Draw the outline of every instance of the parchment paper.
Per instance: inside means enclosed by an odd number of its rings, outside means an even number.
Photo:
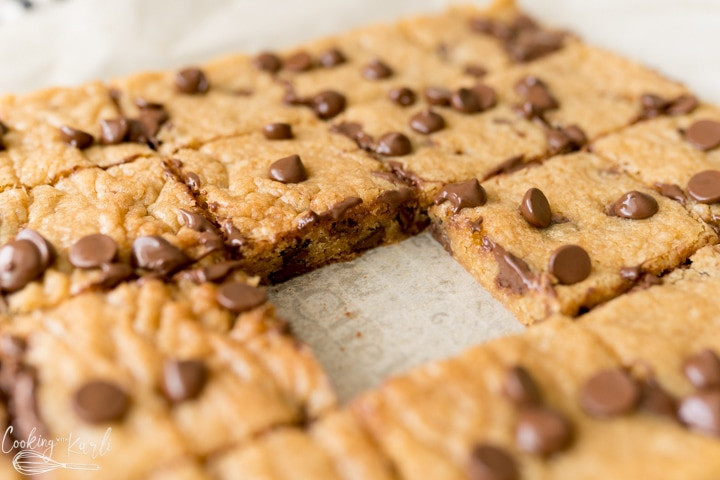
[[[107,78],[145,69],[172,68],[204,61],[219,54],[281,47],[374,21],[389,20],[417,12],[437,10],[449,2],[442,0],[89,0],[42,1],[31,14],[20,9],[14,0],[0,0],[0,93],[28,91],[50,85],[75,84],[95,78]],[[289,319],[300,338],[310,344],[330,374],[343,400],[377,384],[390,375],[400,373],[427,361],[451,356],[474,344],[521,330],[519,323],[436,244],[426,233],[393,246],[375,249],[353,262],[329,266],[273,288],[269,292],[281,315]],[[702,98],[720,103],[720,0],[526,0],[523,7],[551,24],[572,29],[590,42],[623,53],[690,85]]]

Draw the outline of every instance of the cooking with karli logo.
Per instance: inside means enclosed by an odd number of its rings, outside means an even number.
[[[71,433],[65,437],[46,438],[34,427],[25,438],[19,438],[14,435],[14,426],[9,426],[5,431],[2,440],[2,452],[6,454],[14,453],[12,463],[14,468],[20,473],[28,476],[45,474],[59,469],[91,471],[100,470],[100,465],[93,463],[94,459],[107,455],[111,449],[111,428],[107,428],[101,438],[90,440],[82,436]],[[88,459],[84,462],[77,461],[78,457]],[[67,461],[70,457],[76,461],[71,462]]]

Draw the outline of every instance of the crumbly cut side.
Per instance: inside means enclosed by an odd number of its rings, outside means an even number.
[[[95,166],[106,167],[130,160],[138,156],[151,154],[152,150],[146,143],[130,142],[103,145],[101,121],[117,119],[121,114],[112,96],[112,90],[104,84],[93,82],[77,88],[52,88],[21,96],[6,95],[0,99],[0,121],[5,128],[0,127],[0,139],[5,148],[0,148],[0,189],[28,187],[51,184],[77,169]],[[81,133],[69,131],[64,136],[62,127],[68,127]],[[93,138],[84,137],[83,133]]]
[[[362,251],[380,244],[396,241],[417,232],[425,226],[425,215],[419,210],[416,193],[379,162],[367,156],[348,139],[329,133],[325,127],[309,126],[293,129],[294,140],[267,140],[258,133],[208,143],[199,150],[181,150],[172,157],[184,176],[196,179],[198,197],[223,229],[234,232],[238,236],[237,253],[245,269],[274,283],[333,261],[350,259]],[[298,160],[289,166],[276,167],[279,160],[296,156]],[[285,182],[277,180],[283,175],[289,175]]]
[[[48,438],[73,436],[100,445],[105,434],[111,446],[93,460],[105,472],[123,473],[116,478],[144,478],[185,458],[198,460],[245,442],[271,428],[302,423],[316,418],[333,407],[335,400],[326,377],[308,350],[286,334],[284,323],[277,320],[258,288],[242,283],[243,294],[228,293],[227,284],[220,287],[211,284],[171,286],[157,280],[146,279],[139,283],[126,283],[108,293],[89,292],[74,297],[54,309],[15,316],[3,330],[2,366],[3,390],[9,402],[14,438],[25,439],[34,428]],[[89,460],[76,450],[57,448],[55,461],[80,463]],[[73,470],[57,470],[51,478],[78,478]]]
[[[220,455],[208,464],[208,470],[213,477],[219,480],[229,480],[237,478],[250,478],[256,480],[392,480],[398,478],[388,460],[376,447],[358,421],[351,413],[344,411],[329,414],[305,431],[295,428],[278,429],[246,445]]]
[[[718,286],[720,253],[716,247],[707,247],[696,254],[689,268],[672,274],[664,284],[626,295],[574,321],[560,318],[541,324],[519,336],[496,340],[472,349],[457,358],[422,368],[391,381],[377,391],[362,396],[351,406],[396,466],[402,479],[438,478],[449,479],[484,478],[468,473],[487,470],[487,446],[498,447],[515,463],[518,478],[526,480],[546,478],[560,479],[649,478],[676,479],[709,478],[720,469],[720,445],[714,435],[692,431],[675,418],[676,406],[699,392],[682,374],[683,362],[705,349],[720,353],[720,338],[717,334],[718,309],[715,299]],[[612,380],[629,379],[627,390],[619,391],[617,383],[606,384],[605,390],[592,389],[590,379],[603,372],[613,371]],[[546,423],[527,413],[549,408],[565,419],[567,428],[545,416]],[[514,368],[520,365],[531,379],[518,384]],[[529,451],[543,447],[547,458]],[[604,398],[601,391],[613,393]]]
[[[551,127],[562,128],[575,125],[581,128],[589,140],[613,132],[647,116],[659,114],[649,96],[654,97],[669,104],[690,93],[683,85],[665,78],[655,71],[607,51],[578,42],[568,46],[554,54],[530,63],[519,65],[489,75],[484,81],[497,90],[500,99],[519,105],[531,116],[532,111],[522,105],[529,95],[537,95],[537,91],[530,91],[529,82],[522,82],[529,77],[541,82],[550,96],[542,110],[542,117]]]
[[[575,315],[632,288],[678,266],[696,250],[717,239],[711,229],[694,219],[679,205],[612,167],[610,163],[593,154],[577,153],[553,158],[540,166],[489,180],[482,184],[488,200],[482,205],[464,205],[460,196],[430,208],[433,231],[459,262],[527,325],[555,313]],[[628,194],[655,207],[655,213],[623,210],[622,205]],[[528,190],[539,189],[547,203],[544,209],[534,198],[527,204]],[[571,244],[580,247],[565,253]],[[651,214],[644,219],[642,213]]]
[[[137,274],[147,273],[170,275],[199,261],[203,264],[223,257],[223,237],[206,218],[185,184],[170,174],[161,158],[152,155],[106,169],[94,168],[82,169],[59,180],[53,185],[42,185],[31,188],[10,189],[0,193],[0,242],[7,274],[1,280],[9,311],[22,312],[54,305],[66,298],[88,289],[110,287]],[[23,239],[33,241],[41,258],[40,264],[24,257],[17,241]],[[152,245],[142,245],[147,239],[158,239]],[[97,239],[83,246],[82,242],[88,239]]]
[[[693,197],[692,178],[700,174],[700,179],[704,172],[715,172],[715,179],[708,177],[708,188],[715,191],[715,197],[720,191],[720,128],[720,111],[716,106],[700,105],[692,114],[657,118],[644,122],[598,140],[592,147],[594,152],[612,161],[625,171],[639,178],[648,185],[652,185],[662,194],[683,204],[696,216],[716,227],[720,227],[720,207],[717,200],[705,196]]]

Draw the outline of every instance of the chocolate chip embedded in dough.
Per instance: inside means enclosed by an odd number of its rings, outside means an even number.
[[[525,194],[519,207],[520,213],[530,225],[540,228],[546,228],[551,224],[552,218],[552,212],[548,200],[541,190],[534,188],[530,188]]]
[[[378,140],[375,150],[377,154],[385,156],[403,156],[412,153],[412,144],[407,136],[398,132],[391,132],[381,136]]]
[[[655,198],[650,195],[637,191],[630,191],[621,196],[617,201],[612,204],[609,210],[611,214],[622,218],[631,219],[646,219],[658,212],[659,207]]]
[[[465,208],[472,208],[484,205],[488,199],[485,191],[476,178],[467,181],[448,184],[444,186],[442,190],[435,197],[434,202],[437,204],[447,200],[453,205],[453,212],[456,213]]]
[[[132,267],[126,264],[120,263],[110,263],[101,265],[101,276],[95,283],[98,287],[110,289],[133,276],[134,273]]]
[[[294,72],[303,72],[311,70],[314,66],[314,61],[310,54],[304,51],[300,51],[293,54],[286,58],[283,62],[283,67],[287,70]]]
[[[570,446],[573,438],[573,429],[568,419],[558,412],[548,407],[533,406],[523,408],[518,414],[515,430],[515,436],[517,447],[522,451],[543,456],[548,456],[566,449]]]
[[[694,95],[686,94],[687,95],[682,95],[674,100],[667,108],[666,113],[673,116],[684,115],[692,112],[699,104],[698,100]]]
[[[216,294],[216,298],[219,304],[234,313],[241,313],[256,307],[266,302],[267,300],[265,289],[248,285],[240,282],[228,282],[219,287]]]
[[[104,119],[100,121],[101,134],[100,137],[102,145],[115,145],[123,142],[127,135],[129,126],[128,125],[128,121],[124,118],[116,118],[114,119]]]
[[[181,250],[160,236],[140,236],[133,241],[131,252],[132,260],[135,265],[140,268],[153,271],[162,275],[167,275],[173,273],[190,262],[189,257]]]
[[[415,103],[416,99],[416,95],[414,91],[407,87],[397,87],[389,90],[388,96],[392,101],[398,105],[403,106],[409,106]]]
[[[55,250],[52,244],[38,232],[32,229],[27,228],[22,230],[16,235],[15,240],[28,240],[34,243],[40,254],[43,269],[45,269],[51,265],[54,260],[56,255]]]
[[[294,154],[280,159],[272,163],[269,168],[268,174],[271,179],[284,183],[299,183],[307,179],[307,174],[303,163],[299,155]]]
[[[653,379],[648,379],[641,384],[641,392],[640,401],[638,405],[638,409],[655,415],[665,416],[675,419],[677,412],[677,402],[674,397],[663,388]]]
[[[520,480],[520,474],[518,466],[512,456],[507,452],[499,447],[488,444],[481,444],[475,446],[471,452],[468,467],[468,476],[469,480]]]
[[[505,376],[503,384],[503,393],[513,402],[521,405],[534,404],[539,404],[542,398],[539,387],[528,370],[521,366],[513,366],[507,370]]]
[[[580,403],[584,411],[590,415],[596,417],[605,418],[628,413],[635,409],[640,398],[640,389],[638,384],[628,373],[621,369],[610,369],[599,372],[586,381],[580,392]]]
[[[443,129],[446,125],[443,117],[439,114],[429,109],[427,109],[418,113],[411,117],[409,124],[412,129],[423,134],[430,134]]]
[[[386,79],[392,76],[393,72],[392,68],[382,61],[378,59],[374,59],[362,68],[362,75],[365,79],[372,80],[379,80]]]
[[[553,252],[549,264],[549,270],[558,280],[560,284],[567,285],[571,285],[584,280],[588,277],[592,269],[590,257],[582,247],[575,245],[564,245]]]
[[[438,87],[427,87],[424,91],[424,97],[427,103],[434,106],[446,106],[450,105],[452,94],[450,90],[444,88]]]
[[[82,150],[90,147],[94,142],[93,136],[88,133],[81,130],[72,128],[68,126],[62,126],[59,128],[60,136],[63,142],[71,146]]]
[[[206,93],[209,89],[209,83],[204,72],[198,68],[192,67],[180,70],[176,75],[175,80],[176,87],[179,92],[187,94],[201,94]]]
[[[273,53],[269,52],[262,52],[253,59],[253,65],[257,68],[264,71],[271,73],[277,73],[282,67],[282,60],[278,56]]]
[[[682,399],[678,408],[678,416],[683,423],[692,429],[709,435],[720,436],[720,390],[711,390],[690,395]]]
[[[113,238],[107,235],[98,233],[85,236],[76,242],[70,249],[68,255],[69,260],[72,265],[79,268],[97,268],[104,264],[112,262],[117,255],[118,249],[117,244]]]
[[[318,118],[325,120],[331,119],[336,116],[344,110],[346,106],[346,100],[343,95],[335,91],[328,90],[319,93],[312,97],[310,101],[310,106]]]
[[[704,119],[695,122],[684,131],[684,139],[698,149],[704,151],[714,149],[720,145],[720,122]]]
[[[450,104],[456,110],[463,113],[475,113],[482,110],[481,101],[478,95],[474,90],[467,88],[460,88],[451,95]]]
[[[346,62],[346,58],[342,51],[336,48],[332,48],[320,54],[318,61],[321,66],[325,68],[331,68],[342,64]]]
[[[102,423],[114,421],[121,419],[126,413],[129,407],[130,401],[125,391],[113,383],[102,380],[94,380],[86,383],[79,388],[75,393],[73,399],[73,403],[75,411],[80,418],[90,423]]]
[[[263,134],[266,139],[271,140],[284,140],[293,138],[292,126],[286,123],[279,123],[274,123],[266,124],[263,128]]]
[[[318,216],[318,219],[330,218],[337,221],[343,218],[347,212],[349,210],[363,203],[362,199],[358,197],[348,197],[343,200],[333,205],[328,211],[324,212]]]
[[[682,189],[676,184],[672,184],[656,183],[655,186],[658,192],[663,196],[669,198],[678,202],[682,205],[685,205],[686,201],[686,197]]]
[[[688,182],[687,187],[687,192],[692,198],[701,203],[708,204],[716,203],[720,202],[720,171],[716,170],[707,170],[694,175]]]
[[[196,398],[201,392],[207,380],[208,375],[208,371],[204,362],[200,360],[189,359],[187,360],[168,360],[164,363],[163,370],[163,380],[162,385],[164,394],[169,401],[173,403],[177,403]]]
[[[7,292],[13,292],[22,288],[32,281],[39,277],[44,271],[42,257],[35,244],[28,240],[13,240],[0,247],[0,289]]]
[[[720,387],[720,359],[714,351],[706,349],[685,359],[683,366],[683,371],[688,380],[697,388],[702,389],[710,389]]]

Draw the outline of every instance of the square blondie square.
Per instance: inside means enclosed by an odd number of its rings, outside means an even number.
[[[717,228],[720,224],[720,109],[710,105],[701,105],[690,114],[656,118],[597,140],[592,147],[594,152],[618,165],[621,169],[653,186],[662,194],[683,204],[697,217]]]
[[[588,153],[577,153],[552,158],[540,166],[493,178],[480,185],[475,180],[447,185],[436,199],[440,204],[430,208],[433,232],[459,262],[527,325],[555,313],[575,315],[679,265],[699,248],[718,239],[710,228],[694,219],[678,204],[654,192],[651,188],[620,172],[604,159]]]
[[[50,184],[67,174],[80,168],[95,166],[105,167],[124,162],[142,155],[152,154],[152,149],[143,141],[105,143],[102,121],[116,121],[121,115],[110,88],[98,81],[78,87],[52,88],[21,96],[6,95],[0,99],[0,158],[0,188],[17,187],[31,187]]]
[[[312,420],[335,406],[335,399],[324,373],[306,348],[288,335],[285,324],[277,319],[263,292],[250,284],[241,284],[246,290],[240,296],[227,293],[226,285],[181,283],[173,286],[154,279],[124,284],[109,292],[86,292],[44,311],[14,316],[12,323],[2,328],[2,380],[0,387],[8,400],[15,438],[22,439],[33,432],[46,438],[75,438],[98,447],[92,462],[106,472],[122,472],[122,478],[143,478],[179,462],[204,458],[242,444],[266,430],[285,425],[296,425]],[[56,462],[88,463],[88,452],[59,447],[49,455]],[[75,469],[54,471],[52,479],[78,478]],[[239,298],[244,295],[254,298],[252,302]]]
[[[223,237],[202,212],[186,185],[175,178],[160,157],[144,157],[105,169],[94,167],[79,170],[60,179],[53,185],[9,189],[0,193],[0,261],[5,266],[1,281],[7,307],[12,311],[22,311],[52,305],[85,289],[112,286],[139,273],[148,273],[164,276],[171,275],[197,261],[206,262],[223,256]]]
[[[267,140],[259,133],[210,142],[198,150],[183,149],[172,156],[184,176],[192,178],[198,197],[222,228],[236,237],[237,253],[244,268],[250,273],[260,275],[266,280],[277,281],[293,276],[329,262],[351,258],[359,252],[382,243],[391,242],[416,232],[426,224],[424,214],[420,211],[415,193],[381,163],[357,148],[352,141],[329,132],[324,125],[313,126],[307,125],[294,130],[294,140]]]
[[[299,428],[281,428],[238,448],[232,449],[214,458],[209,463],[207,469],[217,480],[229,480],[237,478],[251,478],[255,480],[350,480],[359,479],[392,480],[399,478],[391,463],[381,452],[357,419],[348,410],[328,414],[305,431]]]
[[[718,468],[716,456],[720,447],[715,439],[691,431],[670,416],[649,411],[640,400],[621,414],[601,416],[588,405],[596,393],[587,385],[598,373],[609,372],[628,380],[634,393],[644,384],[645,379],[622,373],[628,367],[602,339],[603,330],[590,331],[582,321],[574,322],[569,319],[556,319],[534,327],[521,335],[498,339],[473,348],[454,358],[422,367],[391,380],[375,391],[361,395],[350,407],[393,463],[402,478],[417,479],[426,478],[461,479],[472,478],[473,472],[515,472],[523,478],[586,479],[623,478],[702,478]],[[665,386],[668,380],[659,371],[654,380]],[[681,394],[669,384],[672,395]],[[615,398],[622,395],[614,389]]]
[[[316,118],[310,109],[292,107],[282,102],[286,92],[286,86],[253,64],[255,59],[246,55],[232,55],[212,61],[204,65],[171,71],[140,73],[109,82],[115,90],[121,110],[126,117],[139,118],[149,115],[156,119],[154,134],[160,151],[168,154],[180,148],[197,148],[207,142],[227,137],[262,131],[265,124],[276,123],[299,124]]]
[[[675,104],[674,110],[681,110],[688,107],[689,92],[683,85],[664,77],[657,72],[632,61],[607,51],[578,42],[574,42],[556,53],[532,62],[520,65],[488,75],[483,82],[497,90],[500,99],[515,105],[518,114],[541,120],[554,128],[561,129],[573,126],[579,127],[590,140],[622,128],[646,117],[666,113],[659,103]]]

